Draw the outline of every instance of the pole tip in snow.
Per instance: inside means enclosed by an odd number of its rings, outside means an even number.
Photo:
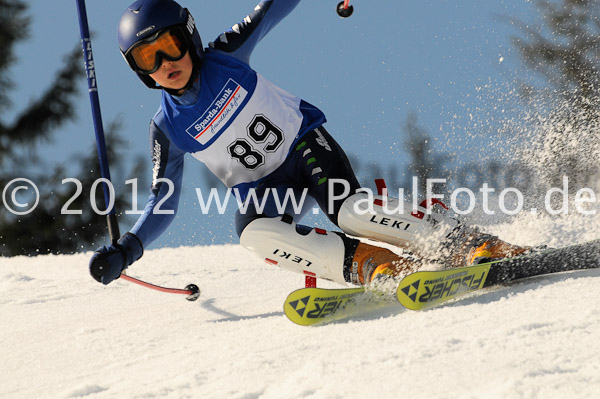
[[[347,18],[351,16],[353,12],[353,6],[348,4],[344,1],[341,1],[337,6],[336,10],[338,15],[342,18]]]
[[[189,301],[194,301],[198,299],[200,295],[200,290],[198,286],[194,284],[188,284],[185,288],[185,290],[187,290],[191,292],[186,299]]]

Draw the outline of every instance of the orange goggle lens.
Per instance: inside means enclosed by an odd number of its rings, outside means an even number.
[[[171,30],[169,30],[160,34],[157,38],[150,42],[140,43],[130,50],[130,54],[139,70],[150,73],[157,70],[160,66],[159,53],[164,54],[168,59],[176,61],[185,55],[184,43],[176,33]]]

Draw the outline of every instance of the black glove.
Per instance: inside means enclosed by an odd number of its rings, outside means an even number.
[[[119,277],[122,271],[142,256],[143,252],[143,246],[138,237],[133,234],[128,232],[120,238],[116,244],[112,244],[108,246],[103,246],[95,251],[90,261],[89,266],[90,273],[95,280],[106,285]]]

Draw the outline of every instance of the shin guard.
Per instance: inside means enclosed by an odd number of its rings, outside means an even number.
[[[361,192],[348,197],[342,205],[338,215],[338,225],[346,233],[353,236],[369,238],[420,252],[424,250],[439,248],[450,234],[459,227],[459,220],[437,213],[432,213],[424,208],[412,209],[412,204],[389,197],[377,197]]]
[[[348,251],[344,240],[340,235],[320,229],[311,229],[305,234],[299,232],[294,221],[285,217],[257,219],[248,224],[241,234],[240,242],[243,247],[255,253],[267,262],[288,270],[340,283],[345,285],[344,268]],[[346,238],[347,241],[358,241]],[[354,247],[349,251],[353,253]]]

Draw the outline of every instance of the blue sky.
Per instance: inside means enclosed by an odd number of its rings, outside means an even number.
[[[534,20],[534,7],[529,0],[510,0],[485,2],[474,0],[448,1],[398,0],[352,1],[356,11],[349,19],[340,19],[335,12],[336,1],[306,0],[259,44],[252,57],[252,66],[261,74],[284,89],[320,107],[328,117],[327,128],[351,156],[359,161],[359,176],[364,184],[369,183],[371,164],[376,162],[384,171],[390,168],[402,169],[406,164],[401,128],[409,112],[416,112],[421,126],[434,135],[436,148],[454,152],[461,158],[471,158],[475,147],[490,152],[489,133],[500,129],[501,117],[511,115],[510,93],[520,70],[518,56],[509,41],[510,35],[517,33],[502,17],[515,16],[527,21]],[[128,155],[143,155],[148,161],[147,179],[151,175],[147,131],[148,124],[159,103],[159,93],[147,89],[128,68],[120,55],[116,39],[117,24],[129,1],[88,1],[87,8],[97,72],[101,106],[105,127],[112,119],[121,118],[123,126],[122,134],[129,143]],[[75,1],[28,0],[31,19],[30,38],[19,47],[12,77],[17,84],[13,107],[15,114],[48,84],[53,72],[59,68],[63,56],[80,41]],[[185,187],[179,217],[166,233],[151,247],[236,242],[232,220],[233,206],[227,215],[201,216],[194,191],[196,187],[205,188],[201,165],[191,157],[186,160]],[[77,120],[61,129],[54,142],[45,144],[43,150],[49,160],[63,162],[68,168],[69,159],[94,145],[94,135],[86,84],[83,80]],[[193,14],[205,45],[250,12],[256,3],[252,0],[222,0],[213,2],[181,1]],[[329,226],[322,217],[311,218],[307,222]],[[145,187],[140,187],[139,203],[141,208],[146,198]],[[120,230],[127,231],[132,222],[123,222]]]

